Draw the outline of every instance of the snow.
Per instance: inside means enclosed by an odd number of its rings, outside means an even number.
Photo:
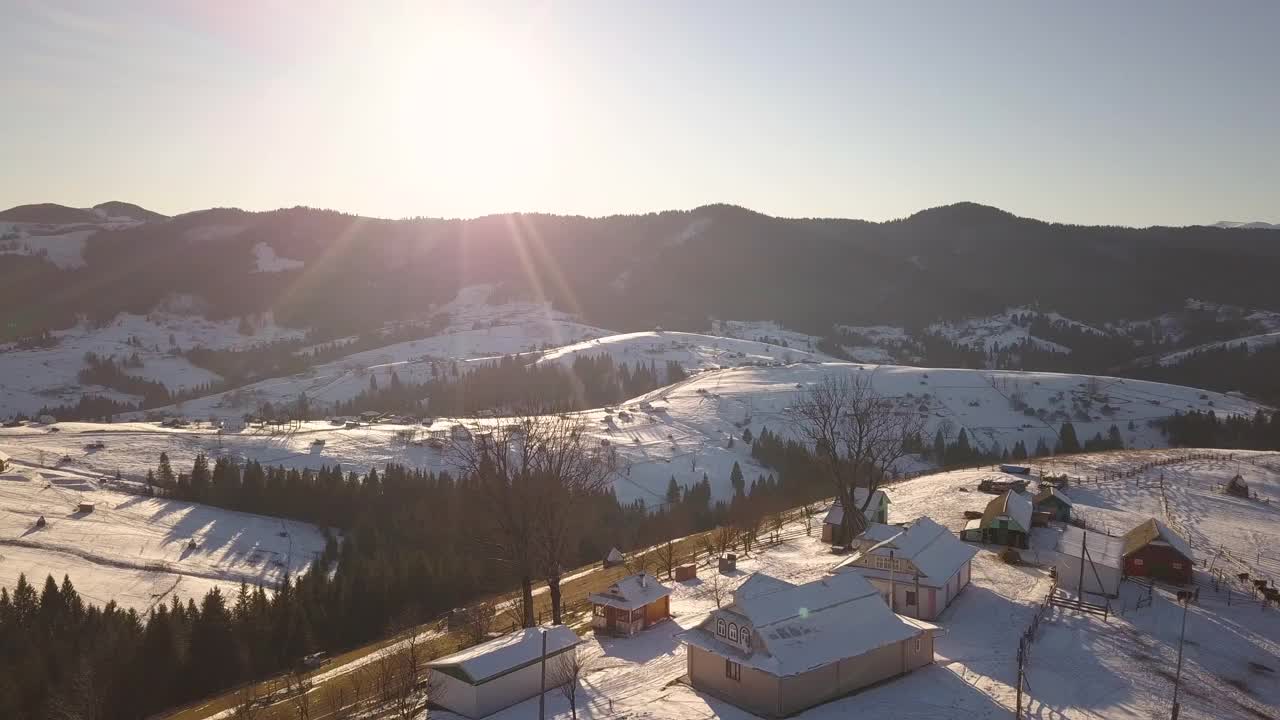
[[[37,232],[33,229],[13,230],[17,234],[16,238],[0,242],[0,254],[39,255],[45,257],[60,269],[75,269],[85,266],[83,251],[88,237],[99,231],[97,225],[86,228],[46,234]]]
[[[892,549],[895,557],[911,561],[923,576],[937,583],[948,580],[978,552],[973,546],[959,541],[949,530],[926,515],[913,521],[907,529],[867,550],[866,554],[888,557]],[[843,562],[837,567],[854,569],[850,561]],[[857,568],[858,572],[863,572],[866,568]]]
[[[1253,414],[1258,405],[1244,399],[1160,383],[1045,373],[999,372],[830,363],[805,363],[780,367],[753,366],[705,372],[608,409],[578,412],[592,443],[607,443],[620,464],[613,486],[622,503],[642,500],[652,508],[662,504],[670,478],[687,487],[708,476],[714,499],[730,499],[734,491],[728,477],[737,461],[749,482],[769,472],[751,457],[749,444],[739,440],[747,427],[757,435],[765,428],[784,436],[793,436],[794,422],[786,409],[796,402],[801,387],[840,375],[865,375],[880,394],[895,399],[901,411],[927,413],[926,438],[942,427],[953,437],[962,427],[976,446],[1011,448],[1019,439],[1032,449],[1041,438],[1052,447],[1060,419],[1048,410],[1070,406],[1070,400],[1055,402],[1053,397],[1083,398],[1092,391],[1113,409],[1109,416],[1093,409],[1090,420],[1072,420],[1081,439],[1135,422],[1121,434],[1129,447],[1163,447],[1167,441],[1149,421],[1171,415],[1175,410],[1208,409],[1210,401],[1218,414]],[[86,470],[141,479],[164,450],[178,467],[187,468],[197,453],[221,454],[302,469],[338,464],[358,472],[391,463],[437,470],[455,469],[447,452],[405,441],[403,425],[375,424],[348,429],[315,420],[287,433],[255,428],[220,433],[214,427],[162,428],[150,423],[60,423],[60,434],[33,427],[0,429],[0,448],[33,463],[41,450],[53,458],[69,453]],[[189,401],[172,410],[199,420],[212,415],[231,419],[256,409],[252,398],[291,398],[304,389],[309,397],[332,401],[369,386],[369,376],[331,363],[309,377],[276,379],[251,386],[262,394],[244,396],[237,407],[232,393]],[[499,420],[435,418],[435,424],[419,431],[446,431],[456,423],[478,430]],[[1016,394],[1031,408],[1045,408],[1044,419],[1015,410],[1009,398]],[[491,342],[528,342],[531,326],[517,335],[494,335]],[[80,447],[97,438],[107,439],[108,447],[89,455]],[[369,369],[385,388],[390,366]],[[419,342],[418,352],[460,334]],[[112,433],[128,430],[129,444],[111,442]],[[393,365],[399,374],[424,362]],[[899,467],[904,471],[919,469],[918,459]]]
[[[821,337],[785,329],[775,321],[713,320],[711,334],[772,344],[783,344],[787,347],[811,351],[815,349]]]
[[[1069,525],[1064,527],[1056,549],[1059,553],[1078,558],[1082,556],[1082,544],[1087,548],[1090,560],[1096,564],[1120,570],[1123,566],[1123,538],[1095,532],[1087,532],[1082,529]]]
[[[427,663],[430,668],[450,667],[460,669],[470,680],[471,684],[479,684],[495,676],[536,661],[542,653],[542,639],[544,632],[546,637],[546,652],[550,654],[580,644],[580,638],[565,625],[536,628],[527,628],[477,645]]]
[[[111,392],[97,386],[82,386],[76,376],[84,366],[84,355],[90,351],[101,357],[115,356],[121,362],[136,353],[145,365],[141,368],[125,368],[126,373],[161,382],[172,391],[218,381],[219,376],[192,364],[171,351],[199,346],[215,349],[244,348],[261,342],[300,337],[302,332],[276,326],[269,315],[263,318],[254,336],[239,335],[237,320],[212,321],[197,317],[160,312],[144,315],[121,314],[104,327],[93,327],[82,323],[68,330],[53,332],[59,343],[52,348],[20,350],[13,346],[0,345],[0,417],[21,413],[31,415],[42,407],[76,403],[82,394],[91,393],[133,402],[140,398]],[[140,345],[131,344],[134,338]]]
[[[1162,366],[1170,366],[1175,365],[1198,353],[1211,350],[1238,349],[1242,347],[1252,353],[1260,349],[1270,347],[1280,342],[1280,332],[1270,332],[1266,333],[1247,336],[1203,344],[1163,355],[1159,358],[1158,363]]]
[[[1051,497],[1055,497],[1064,503],[1069,506],[1073,505],[1071,499],[1063,492],[1052,486],[1046,485],[1039,488],[1033,500],[1034,503],[1039,503]]]
[[[934,323],[928,330],[962,345],[977,347],[989,352],[997,346],[1007,348],[1027,342],[1042,350],[1067,354],[1071,352],[1070,348],[1032,335],[1029,329],[1013,322],[1013,316],[1019,314],[1040,315],[1037,311],[1026,308],[1011,308],[1002,313],[988,317],[972,318],[960,322]],[[1054,317],[1066,320],[1055,313]]]
[[[988,504],[983,518],[984,524],[990,518],[1006,516],[1012,519],[1022,528],[1026,530],[1031,528],[1032,508],[1031,499],[1024,494],[1013,490],[1008,490],[1001,495],[992,499]]]
[[[264,273],[272,273],[299,269],[306,264],[302,261],[278,256],[272,246],[265,242],[258,242],[253,248],[255,259],[255,272]]]
[[[636,610],[671,594],[671,590],[661,584],[648,572],[630,576],[620,580],[603,593],[590,595],[588,599],[591,603],[605,605],[624,610]]]
[[[109,488],[96,474],[70,469],[34,469],[18,460],[10,473],[0,477],[0,585],[11,587],[21,572],[38,585],[48,573],[59,579],[67,573],[79,591],[89,599],[102,604],[109,600],[144,611],[174,594],[197,599],[214,586],[233,594],[240,582],[274,587],[286,573],[303,574],[326,543],[321,533],[311,525],[172,500],[130,494]],[[95,502],[95,509],[87,514],[76,511],[80,502]],[[37,518],[45,517],[46,526],[36,528]]]
[[[608,354],[616,364],[656,363],[661,372],[667,362],[677,362],[687,371],[692,372],[750,365],[804,362],[818,362],[829,358],[825,355],[763,342],[681,332],[656,331],[612,335],[550,350],[539,359],[539,363],[556,362],[568,366],[577,358]]]

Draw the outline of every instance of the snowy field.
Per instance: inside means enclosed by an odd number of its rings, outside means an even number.
[[[1190,409],[1250,414],[1258,407],[1249,401],[1216,393],[1151,382],[1046,373],[936,369],[832,363],[803,363],[784,367],[744,367],[704,372],[618,406],[579,413],[596,443],[616,451],[621,469],[614,481],[620,501],[662,502],[670,477],[683,485],[697,483],[706,473],[716,498],[728,498],[733,491],[728,479],[734,462],[740,463],[749,481],[766,472],[751,459],[749,445],[740,439],[746,428],[786,434],[792,423],[786,409],[795,403],[801,388],[836,374],[866,375],[880,394],[896,399],[901,412],[921,413],[927,421],[927,439],[941,426],[951,438],[963,428],[977,446],[1010,448],[1020,439],[1032,450],[1040,438],[1053,447],[1062,420],[1071,418],[1082,441],[1117,424],[1128,448],[1161,448],[1167,443],[1150,421]],[[477,429],[496,421],[436,419],[432,427],[377,424],[348,429],[321,421],[305,423],[290,433],[255,428],[221,433],[208,425],[186,429],[159,428],[155,423],[59,423],[60,433],[38,425],[0,429],[0,449],[26,462],[39,464],[70,455],[69,467],[81,472],[141,479],[157,462],[160,452],[168,452],[176,468],[186,470],[199,452],[300,468],[339,464],[356,472],[391,463],[438,469],[450,469],[448,453],[413,440],[443,434],[457,421]],[[190,418],[206,418],[213,409],[188,403],[182,408]],[[107,447],[87,453],[84,444],[103,440]],[[1032,411],[1015,410],[1015,398]]]
[[[124,368],[128,374],[162,383],[172,391],[220,380],[216,374],[195,366],[182,357],[170,353],[177,348],[188,349],[197,346],[213,349],[234,349],[277,340],[302,337],[302,332],[278,327],[266,317],[253,337],[240,335],[237,320],[211,321],[196,317],[155,311],[145,316],[121,314],[105,327],[93,328],[83,324],[68,330],[53,332],[59,341],[57,346],[47,349],[19,350],[11,345],[0,344],[0,418],[19,413],[32,415],[42,407],[76,403],[84,392],[136,403],[140,398],[92,386],[80,386],[77,375],[85,366],[84,355],[90,352],[103,357],[113,356],[120,362],[136,353],[143,362],[142,368]]]
[[[1033,551],[1025,553],[1026,565],[1013,567],[999,561],[992,546],[984,546],[973,561],[972,583],[937,620],[942,628],[932,666],[797,715],[804,720],[856,717],[887,717],[920,720],[1011,717],[1016,695],[1016,649],[1020,638],[1052,584],[1047,569],[1053,563],[1059,526],[1033,530]],[[1049,719],[1168,718],[1181,612],[1166,589],[1156,589],[1151,605],[1136,608],[1141,588],[1126,582],[1109,620],[1052,607],[1039,625],[1027,670],[1029,717]],[[710,569],[702,567],[699,580],[675,584],[671,607],[675,618],[629,639],[587,637],[584,651],[590,658],[579,698],[578,717],[671,720],[693,718],[748,720],[754,716],[679,682],[686,670],[685,651],[673,636],[698,624],[715,606],[709,591]],[[1188,610],[1182,698],[1183,718],[1269,718],[1280,714],[1280,610],[1236,600],[1227,606],[1225,594],[1203,585],[1199,603]],[[1207,537],[1239,554],[1254,548],[1252,532],[1273,546],[1280,540],[1280,507],[1251,501],[1243,508],[1212,490],[1213,484],[1236,472],[1236,463],[1197,461],[1151,469],[1147,480],[1166,472],[1171,511],[1197,544]],[[955,532],[964,525],[963,510],[980,509],[992,496],[974,491],[978,480],[996,474],[989,470],[967,470],[921,477],[892,486],[891,522],[902,522],[926,513]],[[821,578],[837,561],[817,539],[813,536],[790,540],[739,560],[739,572],[726,581],[735,586],[756,570],[798,583]],[[1158,489],[1137,490],[1133,479],[1090,489],[1069,488],[1078,510],[1092,521],[1104,516],[1118,526],[1161,514]],[[1053,469],[1096,473],[1126,469],[1158,457],[1178,457],[1183,451],[1170,450],[1083,456]],[[1240,452],[1241,470],[1260,496],[1280,503],[1280,469],[1280,457]],[[493,715],[498,720],[531,717],[536,713],[536,697]],[[555,690],[546,694],[547,717],[570,718],[568,702]],[[1242,516],[1249,520],[1233,531]]]
[[[90,474],[67,470],[36,470],[20,462],[0,476],[0,585],[11,588],[22,572],[37,587],[50,573],[60,582],[65,573],[87,600],[102,604],[110,600],[142,612],[173,595],[199,600],[210,588],[219,587],[226,593],[234,593],[241,581],[273,588],[287,571],[295,575],[306,571],[314,557],[325,548],[320,530],[304,523],[230,511],[192,503],[139,496],[106,488]],[[95,503],[91,513],[77,510],[81,502]],[[42,516],[46,522],[42,528],[36,524]]]

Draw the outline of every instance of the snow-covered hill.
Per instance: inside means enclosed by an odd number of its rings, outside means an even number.
[[[543,355],[538,362],[556,362],[570,366],[575,358],[608,355],[616,363],[629,365],[655,363],[660,367],[668,362],[677,362],[687,371],[692,372],[750,365],[804,362],[818,362],[832,359],[819,353],[764,342],[690,333],[663,331],[651,331],[607,336],[550,350]]]
[[[322,534],[312,525],[220,509],[192,503],[139,496],[112,489],[81,464],[63,469],[37,469],[19,459],[0,479],[0,586],[12,587],[21,572],[37,586],[50,573],[58,580],[69,574],[80,594],[101,606],[111,600],[142,612],[173,595],[197,599],[214,586],[231,593],[240,582],[273,586],[286,574],[303,573],[325,544]],[[128,446],[128,435],[115,435],[110,442]],[[96,504],[90,513],[77,510],[82,501]]]
[[[830,363],[803,363],[787,366],[752,366],[704,372],[623,404],[579,413],[595,442],[616,451],[622,469],[614,481],[619,499],[660,503],[672,476],[681,484],[694,484],[706,474],[718,499],[732,495],[729,474],[734,462],[739,462],[750,480],[768,471],[756,465],[741,437],[746,428],[788,434],[793,424],[787,413],[802,388],[835,375],[865,375],[879,393],[895,400],[901,411],[923,414],[930,438],[939,428],[952,438],[963,428],[975,444],[988,449],[1012,447],[1019,439],[1032,449],[1041,438],[1052,447],[1062,423],[1070,419],[1082,441],[1117,425],[1128,448],[1165,447],[1165,439],[1151,421],[1192,409],[1251,414],[1260,406],[1240,398],[1161,383],[1049,373],[999,372]],[[377,424],[348,429],[325,422],[308,422],[295,432],[274,432],[259,428],[222,432],[208,426],[185,429],[161,428],[152,423],[60,423],[55,434],[38,425],[0,430],[0,449],[25,462],[71,455],[70,466],[81,471],[141,478],[166,451],[178,468],[188,467],[197,453],[225,454],[299,468],[339,464],[358,471],[390,462],[439,469],[450,468],[448,453],[411,440],[434,432],[443,434],[456,422],[479,429],[500,420],[436,420],[431,427]],[[87,453],[82,446],[94,439],[104,439],[108,447]]]

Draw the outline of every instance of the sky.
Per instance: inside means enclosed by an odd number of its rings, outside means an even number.
[[[216,206],[261,210],[305,204],[382,217],[467,217],[515,210],[602,216],[731,203],[779,216],[889,219],[957,201],[981,202],[1025,216],[1076,223],[1138,225],[1280,220],[1280,2],[1126,1],[768,2],[764,0],[509,2],[206,0],[0,0],[0,207],[41,201],[81,206],[122,199],[170,214]]]

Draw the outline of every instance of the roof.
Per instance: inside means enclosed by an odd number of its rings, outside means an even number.
[[[936,626],[906,623],[889,609],[876,589],[863,577],[855,573],[840,573],[798,586],[779,581],[776,590],[737,600],[725,609],[747,619],[767,651],[759,650],[749,655],[715,639],[709,630],[716,618],[715,612],[701,626],[677,636],[683,641],[723,656],[733,656],[742,663],[778,676],[795,675],[916,636]],[[756,588],[763,588],[767,581],[761,580]]]
[[[566,626],[551,626],[540,628],[526,628],[435,660],[426,664],[432,669],[454,669],[470,684],[477,685],[538,661],[542,652],[542,632],[546,631],[546,650],[549,655],[575,646],[581,642],[580,638]]]
[[[1014,520],[1024,530],[1029,531],[1031,527],[1032,504],[1027,496],[1012,490],[1008,490],[990,501],[984,511],[981,521],[982,526],[986,527],[999,516],[1007,516]]]
[[[1230,487],[1238,487],[1247,488],[1247,484],[1241,475],[1237,474],[1226,484]],[[0,451],[0,460],[4,460],[4,455]]]
[[[1189,561],[1194,560],[1194,555],[1187,541],[1164,524],[1155,518],[1151,518],[1124,534],[1123,555],[1126,557],[1151,544],[1158,542],[1162,542],[1170,546]]]
[[[611,548],[610,552],[607,554],[606,559],[608,562],[619,563],[623,562],[625,558],[621,552],[616,548]]]
[[[749,576],[746,581],[739,585],[733,593],[735,602],[765,594],[796,587],[794,584],[785,581],[762,573],[757,572]]]
[[[867,529],[860,538],[876,543],[892,538],[903,532],[903,527],[898,525],[875,523],[868,523]]]
[[[843,519],[843,508],[841,502],[837,501],[830,506],[823,523],[828,524],[838,525],[842,523]],[[882,489],[877,489],[873,494],[873,503],[867,506],[869,509],[878,507],[882,503],[890,503],[889,499],[886,493]],[[854,488],[854,503],[860,506],[867,500],[867,488]]]
[[[982,519],[976,518],[967,522],[964,528],[965,531],[980,529],[982,525]]]
[[[1073,502],[1066,494],[1054,487],[1047,485],[1042,485],[1037,493],[1034,497],[1033,502],[1037,505],[1051,498],[1055,498],[1068,506],[1072,506]]]
[[[1058,542],[1058,550],[1060,554],[1078,558],[1082,556],[1081,547],[1083,543],[1087,548],[1090,560],[1095,564],[1117,569],[1122,569],[1123,558],[1124,538],[1106,535],[1098,532],[1087,533],[1082,529],[1069,525],[1064,528]]]
[[[591,603],[626,610],[635,610],[671,594],[671,589],[661,585],[650,573],[639,573],[619,580],[602,593],[592,594],[588,598]]]
[[[924,577],[942,583],[951,577],[967,562],[978,553],[976,548],[961,542],[949,530],[927,516],[921,516],[909,528],[861,553],[856,554],[840,564],[838,568],[852,570],[857,559],[865,555],[878,555],[886,557],[892,552],[894,557],[910,560]],[[859,573],[868,569],[857,567]]]

